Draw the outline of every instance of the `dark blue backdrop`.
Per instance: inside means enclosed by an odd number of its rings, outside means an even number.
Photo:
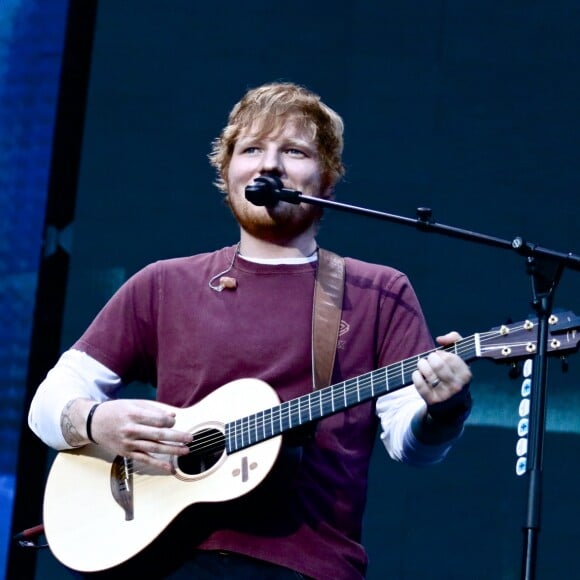
[[[13,503],[20,425],[23,406],[30,340],[42,236],[65,24],[67,1],[63,0],[42,3],[31,0],[1,0],[0,5],[0,388],[3,394],[0,409],[0,576],[4,575]]]

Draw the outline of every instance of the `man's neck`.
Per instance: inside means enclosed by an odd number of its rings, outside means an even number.
[[[239,253],[243,256],[250,258],[266,259],[287,258],[299,258],[311,256],[316,252],[317,248],[316,239],[309,233],[284,243],[262,240],[252,236],[243,230],[241,230]]]

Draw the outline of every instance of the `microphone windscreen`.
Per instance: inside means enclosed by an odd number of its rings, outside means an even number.
[[[281,181],[277,176],[265,175],[255,179],[253,184],[248,185],[245,189],[245,196],[253,205],[272,207],[278,203],[279,199],[276,194],[281,189],[283,185]]]

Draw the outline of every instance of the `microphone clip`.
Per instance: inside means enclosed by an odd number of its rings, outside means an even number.
[[[274,207],[280,201],[284,201],[295,204],[300,204],[300,192],[293,190],[283,188],[283,184],[279,177],[269,174],[255,178],[253,184],[249,185],[245,188],[245,197],[253,204],[259,206]]]

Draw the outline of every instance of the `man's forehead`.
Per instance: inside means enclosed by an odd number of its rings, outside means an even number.
[[[269,118],[257,119],[250,124],[242,128],[239,133],[238,140],[242,140],[256,138],[284,138],[300,140],[314,143],[316,134],[314,124],[309,119],[293,117],[272,117]]]

